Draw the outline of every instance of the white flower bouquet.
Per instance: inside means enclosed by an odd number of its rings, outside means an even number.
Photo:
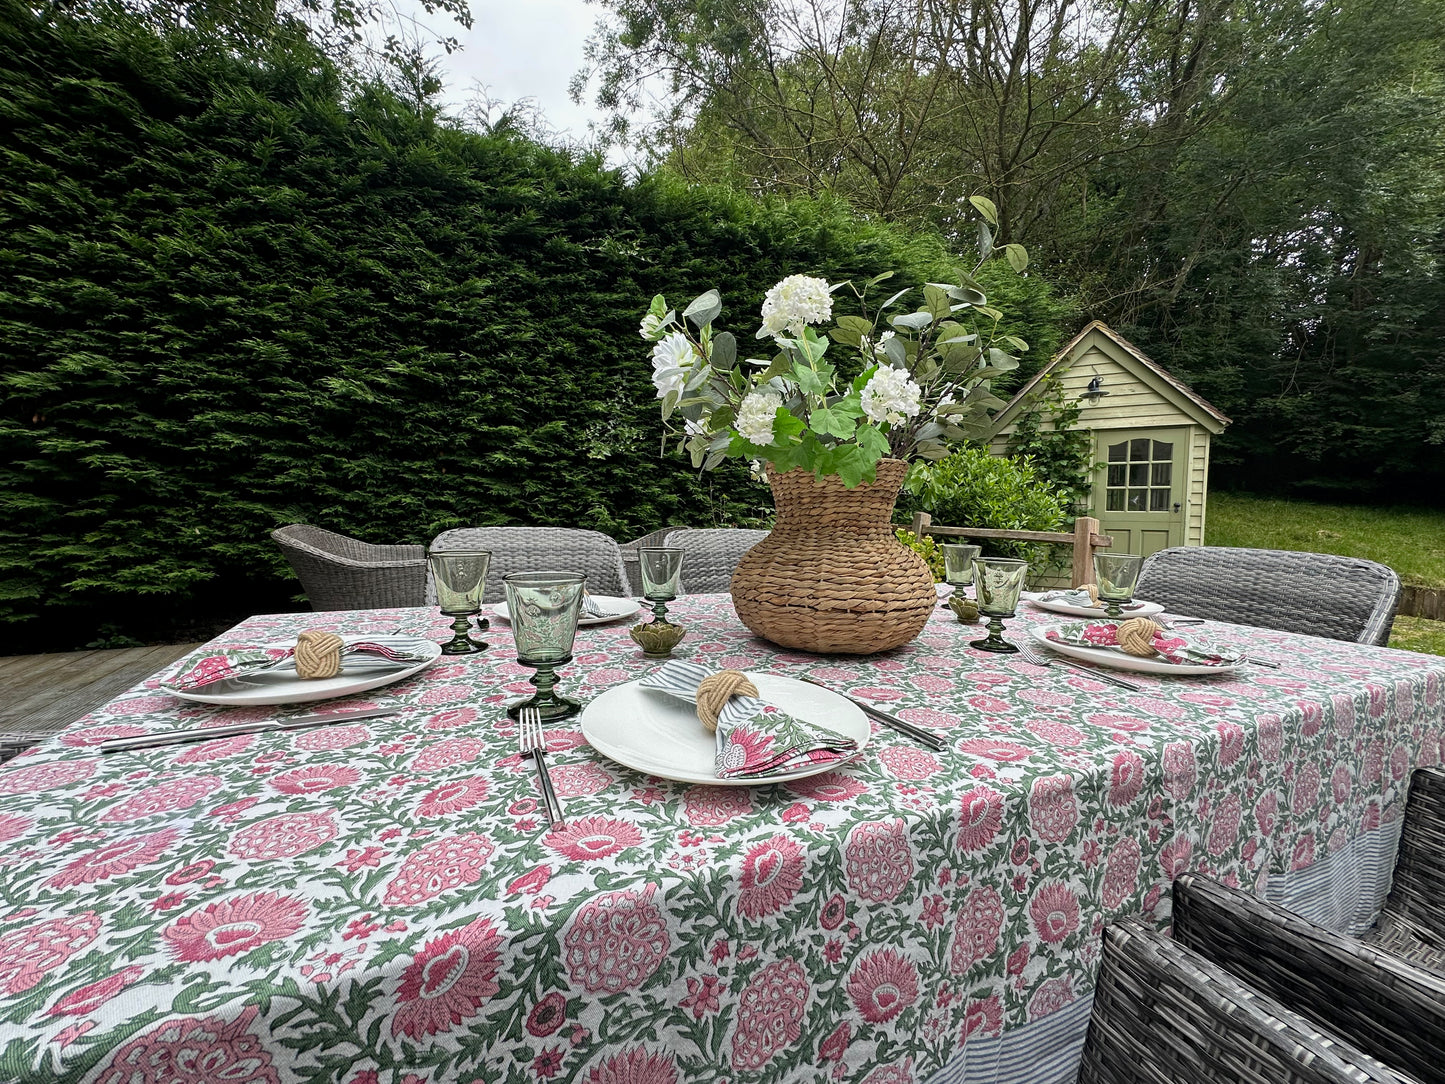
[[[989,392],[990,378],[1018,367],[1014,353],[1027,350],[1027,343],[999,331],[1000,312],[992,308],[971,274],[957,284],[925,284],[917,310],[886,316],[915,289],[898,291],[869,316],[866,291],[892,276],[890,272],[871,279],[862,290],[804,275],[788,276],[766,293],[756,338],[771,340],[778,352],[770,359],[739,359],[735,336],[712,329],[723,305],[716,289],[700,295],[678,315],[661,295],[655,296],[639,330],[652,343],[653,379],[669,431],[690,454],[694,466],[709,470],[730,455],[764,463],[780,473],[801,466],[821,477],[836,474],[849,489],[873,478],[882,457],[939,459],[947,455],[953,443],[986,436],[989,412],[1004,404]],[[814,329],[832,318],[834,295],[846,287],[854,293],[863,315],[840,315],[824,337]],[[1010,245],[1005,254],[1017,271],[1027,262],[1021,247]],[[834,345],[848,352],[834,364],[827,355]]]

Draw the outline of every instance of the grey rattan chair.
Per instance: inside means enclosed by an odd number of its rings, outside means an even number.
[[[513,572],[555,570],[586,572],[588,591],[600,595],[627,596],[630,592],[619,546],[615,540],[600,532],[568,528],[509,527],[479,527],[448,530],[434,537],[430,549],[475,548],[491,551],[491,557],[484,597],[486,604],[503,600],[502,577]],[[425,603],[430,606],[437,601],[434,586],[428,576]]]
[[[632,595],[641,595],[642,589],[638,553],[639,548],[663,546],[667,536],[674,531],[684,529],[680,526],[669,526],[649,533],[620,545],[624,567]]]
[[[313,610],[320,611],[423,606],[426,577],[425,548],[415,545],[375,545],[306,524],[292,524],[271,532],[298,579]]]
[[[742,556],[769,534],[767,530],[714,528],[710,529],[684,529],[670,532],[664,544],[685,550],[681,577],[684,593],[728,592],[733,573]]]
[[[1326,554],[1224,547],[1176,547],[1159,551],[1144,560],[1136,590],[1137,597],[1161,603],[1172,613],[1384,646],[1388,642],[1401,585],[1395,571],[1377,562]]]
[[[1408,1080],[1343,1039],[1317,1027],[1198,954],[1132,921],[1107,927],[1079,1078],[1080,1084],[1330,1084],[1400,1083]]]
[[[1174,884],[1174,939],[1210,959],[1250,985],[1400,1071],[1424,1080],[1445,1081],[1445,977],[1422,969],[1400,958],[1321,928],[1295,914],[1241,891],[1189,874]]]

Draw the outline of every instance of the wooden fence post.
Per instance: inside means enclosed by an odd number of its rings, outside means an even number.
[[[1074,530],[1074,536],[1071,586],[1076,588],[1093,581],[1093,539],[1099,528],[1099,521],[1091,517],[1081,516],[1076,519]]]
[[[924,512],[920,512],[915,515],[909,529],[917,538],[922,539],[931,523],[931,514]]]

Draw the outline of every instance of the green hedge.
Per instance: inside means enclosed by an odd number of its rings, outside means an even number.
[[[266,533],[283,522],[308,521],[372,541],[423,542],[453,525],[520,523],[589,526],[624,539],[668,523],[745,522],[769,509],[768,496],[736,469],[699,480],[680,459],[658,456],[660,423],[638,316],[655,291],[677,298],[719,285],[732,323],[749,327],[765,289],[785,273],[809,270],[835,279],[897,268],[906,282],[941,277],[952,261],[936,239],[905,237],[824,201],[763,201],[653,178],[633,184],[595,159],[572,157],[513,136],[466,133],[374,86],[348,98],[335,72],[303,47],[244,62],[185,37],[159,38],[137,27],[41,20],[13,0],[0,2],[0,254],[0,452],[0,620],[10,623],[12,651],[66,628],[60,643],[111,633],[148,637],[183,630],[187,616],[291,608],[296,586]]]

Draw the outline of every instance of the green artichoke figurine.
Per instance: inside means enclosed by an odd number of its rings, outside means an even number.
[[[979,610],[976,602],[956,592],[947,599],[948,606],[955,614],[961,623],[970,624],[977,624],[979,617]]]

